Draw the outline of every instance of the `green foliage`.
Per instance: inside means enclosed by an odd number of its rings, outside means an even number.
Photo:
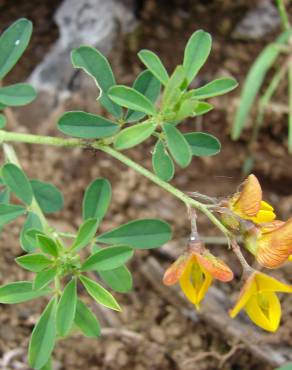
[[[150,102],[155,103],[160,94],[161,85],[158,79],[149,71],[145,70],[146,71],[141,72],[138,76],[134,82],[133,87],[136,90],[144,96],[149,99]],[[130,109],[127,113],[125,118],[126,122],[133,122],[141,120],[145,115],[145,113],[131,110]]]
[[[62,337],[66,336],[69,332],[73,326],[76,309],[77,301],[77,282],[74,277],[65,287],[58,304],[57,311],[56,321],[58,334]]]
[[[201,156],[199,157],[207,156],[211,156],[215,155],[219,153],[221,148],[221,145],[218,139],[212,135],[202,132],[192,132],[194,133],[189,133],[184,135],[184,136],[190,147],[193,156]]]
[[[59,249],[57,243],[51,238],[45,235],[39,234],[37,236],[38,247],[45,253],[57,258],[59,254]]]
[[[221,95],[231,91],[237,87],[238,85],[237,81],[233,79],[229,78],[220,78],[222,79],[217,79],[193,91],[192,97],[196,99],[204,99],[213,97]]]
[[[90,271],[94,270],[99,271],[105,271],[114,269],[122,265],[129,260],[133,256],[134,252],[132,248],[125,246],[114,246],[103,249],[98,250],[97,252],[88,257],[81,267],[81,271]]]
[[[39,319],[33,330],[29,345],[29,363],[31,367],[37,370],[42,368],[48,361],[50,357],[54,347],[56,338],[56,320],[57,298],[53,297],[42,314]]]
[[[87,188],[85,192],[83,200],[82,209],[83,219],[86,220],[90,218],[95,218],[101,221],[106,213],[109,206],[111,200],[111,196],[112,192],[110,182],[106,179],[102,178],[98,178],[91,182]]]
[[[90,296],[98,303],[104,306],[113,310],[120,311],[121,311],[121,309],[119,305],[113,296],[105,289],[99,284],[91,279],[88,278],[82,275],[79,277],[83,285]]]
[[[156,126],[153,122],[149,121],[151,122],[146,122],[138,124],[134,125],[136,126],[129,127],[120,132],[116,137],[114,143],[114,145],[116,149],[121,150],[128,149],[137,145],[149,138],[155,130]]]
[[[88,46],[82,46],[78,48],[73,50],[71,55],[72,63],[75,68],[81,68],[94,79],[97,86],[100,90],[99,102],[112,114],[117,118],[121,118],[122,110],[119,105],[115,104],[108,96],[108,90],[116,84],[114,76],[112,70],[108,61],[105,56],[101,54],[98,50]]]
[[[127,267],[122,265],[123,266],[118,267],[114,269],[103,271],[99,271],[99,275],[110,288],[115,291],[121,293],[125,293],[131,290],[132,289],[132,285],[133,283],[131,274]]]
[[[29,254],[19,257],[15,259],[16,263],[25,269],[26,269],[33,272],[39,272],[48,267],[52,264],[52,260],[40,253],[35,253],[33,254]]]
[[[171,230],[169,225],[162,220],[154,219],[146,219],[142,220],[138,220],[130,222],[112,230],[108,232],[102,234],[97,237],[97,242],[108,244],[123,244],[128,245],[136,249],[144,249],[155,248],[165,243],[171,239]]]
[[[169,150],[174,159],[178,165],[184,168],[188,166],[192,158],[192,154],[191,149],[187,142],[185,138],[176,127],[170,124],[166,123],[163,125],[163,129],[166,136],[166,142]]]
[[[156,54],[151,51],[147,50],[141,50],[138,54],[138,56],[143,63],[147,68],[164,86],[167,85],[169,77],[167,72],[164,66],[159,58]]]
[[[292,30],[290,29],[279,36],[275,41],[264,48],[251,67],[249,71],[243,86],[240,99],[240,104],[236,113],[234,124],[232,130],[232,138],[236,140],[239,138],[249,115],[256,98],[263,84],[266,75],[275,63],[281,52],[281,46],[287,44],[292,34]]]
[[[30,205],[32,201],[33,197],[33,193],[31,185],[27,177],[21,169],[17,166],[11,163],[8,163],[3,166],[1,171],[4,182],[9,189],[23,202],[28,205]]]
[[[165,147],[162,140],[158,140],[155,146],[154,151],[152,157],[152,163],[153,169],[157,176],[161,179],[165,181],[170,181],[174,175],[175,167],[174,169],[174,164]]]
[[[49,268],[41,271],[36,274],[33,284],[33,289],[36,290],[42,289],[52,282],[58,272],[58,267],[56,266]]]
[[[64,200],[63,195],[59,189],[52,184],[43,181],[35,180],[31,180],[30,183],[33,191],[33,195],[44,213],[52,213],[60,211],[64,205]]]
[[[33,229],[42,231],[42,225],[38,215],[36,213],[32,212],[28,212],[28,214],[24,224],[23,225],[20,236],[20,242],[22,249],[29,253],[29,252],[33,252],[36,248],[36,246],[35,242],[30,240],[32,239],[27,236],[27,231]]]
[[[77,251],[83,248],[89,244],[93,239],[97,229],[99,223],[97,219],[93,218],[90,218],[83,222],[83,223],[80,227],[76,238],[72,246],[72,250]]]
[[[123,107],[150,115],[156,115],[156,110],[152,102],[148,98],[138,91],[133,88],[121,85],[117,85],[109,89],[109,97],[116,103]]]
[[[32,23],[26,19],[19,19],[14,23],[4,32],[2,34],[0,38],[0,79],[3,79],[6,75],[14,66],[17,62],[25,50],[29,42],[32,32]]]
[[[6,117],[2,114],[0,112],[0,129],[3,129],[6,125]]]
[[[0,303],[5,304],[13,304],[25,302],[34,299],[48,294],[51,292],[49,289],[35,290],[33,288],[33,283],[30,281],[20,281],[11,283],[4,285],[0,287]]]
[[[102,138],[111,136],[119,131],[119,125],[110,120],[104,118],[100,116],[80,111],[74,111],[65,113],[59,120],[58,123],[58,129],[65,134],[80,138],[87,139],[91,139]]]
[[[0,227],[1,227],[10,222],[14,220],[20,216],[25,214],[26,213],[26,209],[24,207],[16,205],[2,204],[0,204]]]
[[[36,97],[36,92],[34,88],[30,85],[25,83],[17,83],[19,84],[12,85],[5,87],[0,88],[0,103],[5,105],[8,106],[22,106],[31,103]]]
[[[100,325],[94,314],[91,311],[80,299],[77,300],[76,311],[74,321],[76,325],[86,337],[96,337],[100,336]]]
[[[198,30],[191,36],[185,48],[183,64],[187,78],[188,84],[190,84],[206,61],[209,55],[211,50],[212,40],[210,34],[202,30]]]

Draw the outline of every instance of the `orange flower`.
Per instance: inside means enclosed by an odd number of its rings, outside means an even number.
[[[241,309],[244,309],[251,320],[258,326],[268,331],[275,332],[279,325],[281,317],[281,308],[279,300],[275,292],[281,292],[292,293],[292,286],[286,285],[271,277],[265,274],[257,272],[253,272],[250,276],[241,290],[238,301],[230,312],[230,316],[233,318],[238,314]]]
[[[290,219],[286,222],[282,222],[277,220],[271,223],[265,225],[258,229],[256,233],[248,235],[245,240],[245,244],[248,250],[254,254],[259,263],[268,268],[276,268],[278,267],[288,260],[292,252],[292,219]]]
[[[199,251],[192,251],[181,256],[167,269],[164,275],[163,281],[165,285],[172,285],[179,281],[181,288],[187,299],[199,309],[199,306],[214,278],[224,282],[227,282],[233,279],[233,274],[229,267],[221,260],[212,255],[209,251],[201,247]]]
[[[245,220],[249,220],[256,224],[260,224],[270,222],[275,219],[275,215],[273,207],[264,201],[262,199],[262,190],[259,182],[255,175],[251,174],[247,178],[242,185],[242,190],[232,196],[228,203],[228,208],[236,215]]]

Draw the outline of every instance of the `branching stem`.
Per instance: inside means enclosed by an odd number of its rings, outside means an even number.
[[[162,180],[150,171],[132,160],[120,152],[109,146],[106,146],[102,140],[93,142],[80,139],[67,139],[55,137],[26,134],[11,132],[0,130],[0,142],[20,142],[34,144],[58,146],[59,147],[69,147],[90,148],[102,151],[113,157],[142,175],[183,202],[187,208],[195,208],[205,214],[216,227],[229,239],[229,233],[225,226],[218,220],[208,208],[208,206],[190,197],[172,185]]]

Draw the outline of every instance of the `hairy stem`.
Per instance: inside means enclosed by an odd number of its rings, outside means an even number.
[[[113,157],[142,175],[183,202],[188,208],[191,207],[196,208],[206,215],[215,226],[229,239],[229,233],[225,226],[218,220],[208,208],[208,206],[198,201],[191,198],[183,192],[166,182],[157,177],[157,176],[142,166],[138,164],[123,154],[111,147],[104,145],[102,140],[94,142],[78,139],[66,139],[54,137],[8,132],[0,130],[0,142],[19,142],[44,145],[51,145],[61,147],[69,147],[90,148],[102,151]]]

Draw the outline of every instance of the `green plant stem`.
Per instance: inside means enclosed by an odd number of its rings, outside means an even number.
[[[208,206],[197,201],[191,198],[187,195],[170,184],[160,179],[155,175],[123,154],[109,146],[105,146],[102,141],[91,142],[78,139],[66,139],[54,137],[17,133],[0,130],[0,142],[19,142],[44,145],[51,145],[61,147],[75,147],[96,149],[104,152],[115,158],[127,166],[133,169],[159,186],[183,202],[188,208],[193,207],[199,210],[206,215],[215,226],[229,239],[229,233],[225,226],[218,220],[208,208]]]
[[[276,0],[276,2],[278,9],[281,21],[282,27],[284,31],[288,30],[290,27],[290,25],[288,15],[285,7],[284,0]]]
[[[289,100],[288,105],[289,109],[288,118],[288,145],[289,153],[292,153],[292,59],[291,55],[289,60],[288,75],[288,92]]]
[[[32,202],[29,208],[30,210],[36,214],[37,214],[40,220],[44,230],[50,233],[51,229],[47,221],[47,220],[35,198],[34,196]],[[3,148],[4,154],[6,158],[9,162],[14,164],[20,168],[21,168],[21,165],[17,157],[17,155],[13,147],[9,144],[3,143]]]

